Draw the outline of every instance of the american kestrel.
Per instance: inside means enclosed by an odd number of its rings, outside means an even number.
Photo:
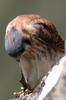
[[[35,88],[40,82],[44,75],[48,74],[47,73],[52,67],[64,54],[64,41],[58,33],[54,25],[49,21],[40,17],[41,16],[35,15],[21,15],[19,16],[18,16],[9,23],[6,29],[5,42],[5,48],[8,54],[12,57],[16,59],[16,62],[17,60],[19,64],[22,72],[22,80],[21,78],[22,86],[23,84],[25,91],[27,88],[31,88],[32,92]]]

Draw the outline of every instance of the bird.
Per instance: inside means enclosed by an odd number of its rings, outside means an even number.
[[[26,89],[30,89],[32,91],[34,90],[41,81],[41,80],[53,66],[54,65],[64,56],[64,41],[58,33],[54,24],[51,22],[43,18],[42,18],[38,15],[33,14],[29,14],[27,15],[20,15],[15,18],[7,25],[5,37],[5,48],[8,55],[15,59],[19,64],[21,71],[21,73],[22,77],[20,81],[22,84],[24,88],[24,92]]]

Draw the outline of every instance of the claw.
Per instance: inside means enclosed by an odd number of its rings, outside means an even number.
[[[21,90],[23,91],[18,92],[14,92],[13,95],[18,98],[21,94],[28,94],[32,93],[31,89],[29,88],[24,91],[24,87],[21,87]]]
[[[29,94],[33,92],[29,89],[26,89],[25,92],[25,94]]]
[[[21,89],[23,91],[18,92],[14,92],[13,95],[17,97],[21,96],[20,95],[24,93],[24,88],[22,86]]]
[[[21,90],[24,91],[24,87],[20,87]]]
[[[15,95],[13,96],[19,97],[22,93],[23,95],[24,91],[19,91],[21,92],[16,92],[12,93]]]

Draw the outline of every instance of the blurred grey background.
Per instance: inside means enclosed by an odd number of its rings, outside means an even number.
[[[0,100],[9,100],[9,98],[14,98],[13,93],[15,91],[20,91],[21,84],[19,83],[20,75],[21,77],[20,70],[18,63],[13,59],[9,57],[5,50],[4,45],[4,39],[6,27],[9,22],[14,18],[19,15],[24,14],[37,14],[46,19],[50,20],[56,27],[60,35],[65,39],[66,35],[65,36],[66,30],[66,0],[0,0]]]

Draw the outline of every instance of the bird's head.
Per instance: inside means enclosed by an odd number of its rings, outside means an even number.
[[[23,53],[31,47],[32,41],[32,36],[35,35],[35,34],[37,30],[38,29],[36,29],[34,24],[37,18],[39,19],[40,17],[36,15],[21,15],[23,16],[18,16],[9,23],[6,29],[5,42],[5,48],[8,54],[13,57],[16,58],[17,58]]]
[[[42,47],[44,43],[44,42],[52,46],[53,46],[53,42],[54,43],[61,39],[59,35],[58,38],[60,39],[57,39],[57,33],[56,29],[52,23],[42,18],[39,17],[41,16],[35,15],[22,15],[18,16],[9,23],[6,29],[5,42],[5,48],[8,54],[13,57],[17,59],[16,60],[20,59],[20,56],[26,52],[24,51],[28,51],[32,50],[33,46],[34,48],[37,47]]]

